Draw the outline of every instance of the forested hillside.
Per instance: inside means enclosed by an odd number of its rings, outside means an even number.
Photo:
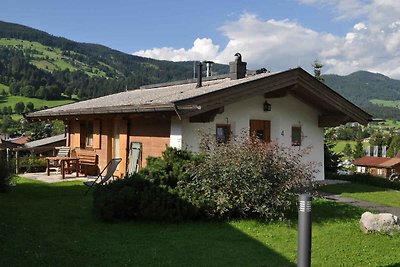
[[[16,96],[22,96],[47,100],[56,100],[76,98],[83,100],[139,87],[142,85],[193,78],[193,62],[174,62],[157,60],[130,55],[111,49],[101,45],[75,42],[61,37],[56,37],[44,32],[24,26],[0,21],[0,95],[6,93]],[[346,76],[330,75],[324,75],[325,83],[348,99],[376,117],[389,118],[400,120],[400,81],[391,79],[383,75],[360,71]],[[227,65],[214,64],[213,70],[216,75],[229,72]]]
[[[0,21],[0,83],[9,87],[11,95],[19,95],[44,99],[58,99],[75,95],[81,99],[92,98],[125,90],[137,88],[141,85],[193,78],[193,62],[175,62],[155,60],[126,54],[101,45],[75,42],[61,37],[56,37],[44,32],[24,26]],[[228,72],[228,66],[216,64],[213,69],[216,74]]]
[[[323,76],[327,85],[357,105],[376,117],[380,118],[400,120],[400,80],[395,80],[381,74],[364,71],[358,71],[346,76],[342,76],[330,74]]]

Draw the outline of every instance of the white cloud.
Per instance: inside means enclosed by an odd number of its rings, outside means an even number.
[[[235,53],[240,52],[250,68],[256,68],[265,67],[276,71],[292,67],[296,67],[300,64],[307,64],[308,68],[317,56],[317,52],[321,50],[324,46],[322,41],[331,41],[332,36],[327,34],[320,34],[312,30],[303,27],[295,22],[288,20],[270,20],[264,21],[251,14],[246,13],[241,16],[239,20],[227,23],[219,29],[229,40],[228,44],[221,52],[218,45],[213,44],[212,40],[205,38],[196,40],[190,49],[157,48],[135,52],[135,55],[176,61],[187,60],[211,60],[221,63],[226,63],[233,60]]]
[[[297,0],[301,3],[320,7],[333,9],[338,19],[350,18],[356,22],[344,37],[326,33],[318,32],[303,26],[297,22],[288,19],[282,20],[263,20],[253,14],[245,13],[238,20],[228,22],[219,29],[229,40],[226,46],[221,49],[209,38],[196,39],[191,49],[157,48],[135,52],[136,55],[176,61],[187,60],[211,60],[225,64],[233,60],[233,55],[237,52],[241,53],[244,61],[248,62],[248,68],[254,69],[264,67],[273,71],[279,71],[298,66],[310,70],[312,61],[317,58],[324,64],[324,73],[348,74],[358,70],[365,70],[382,73],[400,79],[400,6],[396,0]]]
[[[218,45],[214,45],[211,39],[207,38],[198,38],[193,42],[193,47],[187,50],[183,48],[177,49],[170,47],[156,48],[145,50],[141,50],[134,53],[134,54],[139,56],[158,59],[163,60],[180,61],[199,60],[203,60],[216,57],[218,53],[219,47]]]

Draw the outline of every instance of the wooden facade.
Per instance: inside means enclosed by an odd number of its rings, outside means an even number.
[[[66,122],[68,126],[67,146],[70,146],[74,153],[78,153],[86,151],[93,151],[98,155],[99,165],[97,170],[92,170],[92,172],[98,171],[105,167],[112,158],[123,158],[115,174],[121,177],[125,176],[127,169],[127,161],[129,144],[132,142],[142,142],[142,156],[139,165],[146,166],[146,160],[148,156],[160,156],[170,141],[170,118],[163,116],[142,116],[138,115],[131,117],[120,115],[99,117],[94,115],[92,116],[85,116],[80,118],[68,119]]]
[[[378,157],[366,156],[355,160],[354,159],[353,163],[356,167],[356,172],[361,173],[368,173],[375,176],[385,177],[388,178],[393,174],[400,173],[400,158],[392,158]]]

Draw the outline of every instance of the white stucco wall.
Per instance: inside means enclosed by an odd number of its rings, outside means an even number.
[[[186,119],[180,121],[175,117],[171,123],[171,146],[176,147],[189,149],[193,151],[198,151],[199,147],[199,131],[208,132],[215,135],[216,128],[216,124],[230,124],[232,133],[237,136],[243,131],[249,131],[249,121],[253,119],[258,120],[271,120],[271,141],[276,141],[285,146],[291,147],[291,132],[292,126],[301,126],[303,137],[301,148],[305,148],[311,146],[310,154],[304,158],[304,160],[314,162],[318,171],[315,176],[315,180],[324,180],[323,159],[324,155],[323,150],[323,128],[318,128],[318,111],[294,97],[290,95],[280,98],[274,98],[266,100],[271,104],[272,108],[269,112],[263,111],[263,104],[265,100],[262,94],[230,105],[225,106],[223,113],[216,116],[214,121],[209,123],[191,123]],[[298,151],[299,147],[292,147]]]
[[[181,149],[182,147],[182,124],[178,117],[173,117],[171,120],[170,146],[172,147]]]

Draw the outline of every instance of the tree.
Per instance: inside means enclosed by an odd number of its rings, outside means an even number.
[[[387,151],[387,155],[390,157],[395,157],[400,150],[400,135],[394,135]]]
[[[338,170],[338,166],[340,159],[341,155],[338,153],[334,152],[335,143],[334,142],[332,137],[333,135],[333,130],[334,129],[330,128],[325,131],[324,152],[324,163],[325,171],[328,172],[335,172]]]
[[[352,156],[353,152],[351,145],[348,143],[347,142],[342,152],[345,156],[350,157]]]
[[[32,141],[42,139],[51,135],[51,132],[52,128],[47,124],[43,122],[32,122],[34,123],[30,123],[29,126],[31,133],[29,140],[30,141]]]
[[[23,87],[20,90],[21,95],[27,97],[34,97],[35,95],[35,88],[31,85],[27,85]]]
[[[24,112],[25,108],[25,104],[22,102],[17,102],[15,105],[14,109],[17,114],[22,114]]]
[[[356,142],[355,149],[354,147],[353,154],[354,158],[356,159],[360,158],[364,156],[364,150],[361,135],[360,135]]]
[[[312,66],[314,70],[314,77],[318,80],[322,82],[324,82],[324,79],[321,75],[321,70],[324,65],[321,63],[320,63],[318,59],[315,59],[313,64],[312,65]]]
[[[34,108],[34,104],[32,102],[28,102],[26,105],[26,107],[29,112],[33,112],[35,109]]]

